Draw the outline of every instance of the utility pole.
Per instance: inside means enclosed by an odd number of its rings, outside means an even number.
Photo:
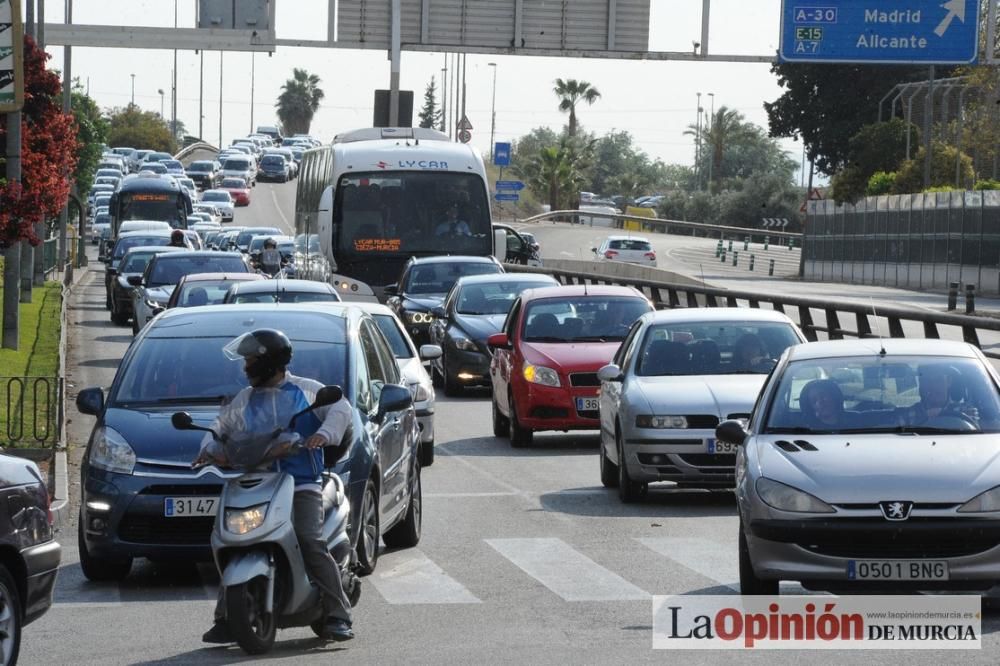
[[[223,75],[224,68],[223,70],[224,51],[220,51],[220,76],[219,99],[219,142],[218,146],[220,150],[223,148]]]
[[[496,83],[497,63],[488,63],[489,66],[493,68],[492,102],[491,105],[491,120],[490,143],[490,160],[492,164],[494,156],[496,117],[495,105],[496,97]]]
[[[445,67],[441,69],[442,93],[442,105],[440,117],[440,131],[444,132],[446,130],[448,113],[447,96],[447,77],[448,69],[447,65],[448,61],[448,55],[445,53]]]
[[[253,133],[255,129],[254,122],[254,109],[255,75],[255,52],[251,52],[251,77],[250,100],[250,129],[249,133]]]
[[[462,73],[461,86],[461,120],[466,119],[466,55],[464,52],[461,56],[461,69]]]
[[[702,109],[700,101],[701,97],[701,93],[697,92],[696,130],[695,163],[694,168],[696,179],[696,190],[701,191],[700,167],[701,147],[701,121]]]
[[[177,83],[178,77],[177,50],[173,49],[172,94],[172,106],[171,133],[176,143],[177,140]],[[178,27],[178,11],[177,0],[174,0],[174,25],[175,31]]]
[[[204,51],[203,48],[200,52],[199,77],[199,139],[204,140],[204,130],[203,126],[204,116],[203,102],[204,88]]]
[[[388,123],[390,127],[399,127],[399,96],[401,53],[401,0],[391,0],[391,18],[390,29],[391,35],[390,58],[390,84],[389,115]]]
[[[72,47],[67,45],[64,49],[63,90],[62,111],[67,114],[71,113],[72,59]],[[68,211],[68,201],[60,213],[59,224],[58,265],[59,271],[65,271],[69,255],[67,241]],[[70,25],[72,21],[72,14],[73,0],[66,0],[66,24]],[[134,74],[133,76],[133,98],[134,96]],[[78,233],[83,233],[81,228]]]
[[[710,135],[710,139],[708,147],[709,152],[708,157],[708,171],[707,188],[710,194],[712,192],[714,159],[715,155],[714,137]],[[711,112],[706,123],[706,131],[710,133],[714,127],[714,93],[709,92],[708,95],[711,99],[710,108],[711,106]]]

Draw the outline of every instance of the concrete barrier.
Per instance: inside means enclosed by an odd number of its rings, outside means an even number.
[[[621,262],[611,262],[563,259],[553,259],[545,258],[543,261],[544,267],[575,272],[596,274],[596,278],[602,275],[609,277],[667,282],[692,286],[702,286],[703,283],[692,278],[663,269],[643,266]]]

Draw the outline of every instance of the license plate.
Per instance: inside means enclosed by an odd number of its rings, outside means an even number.
[[[706,439],[705,442],[707,454],[735,454],[738,448],[737,444],[729,442],[720,442],[714,439]]]
[[[849,560],[847,570],[848,579],[872,581],[878,580],[897,581],[945,581],[949,580],[948,562],[944,561],[914,560]]]
[[[219,497],[169,497],[164,499],[164,517],[189,517],[212,516],[216,515]]]
[[[577,411],[599,411],[599,399],[595,397],[596,398],[576,398],[576,405]]]

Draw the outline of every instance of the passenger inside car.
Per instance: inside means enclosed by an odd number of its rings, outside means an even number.
[[[803,388],[799,400],[806,426],[816,428],[833,428],[843,425],[844,417],[844,395],[835,381],[827,379],[818,379],[811,382]]]

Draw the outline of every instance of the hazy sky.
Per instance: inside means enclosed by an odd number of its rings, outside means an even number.
[[[473,126],[473,144],[487,154],[489,146],[492,70],[486,63],[496,61],[496,141],[513,140],[537,126],[562,127],[567,117],[558,111],[552,83],[557,77],[587,80],[603,94],[597,103],[577,109],[583,128],[599,134],[615,129],[629,130],[642,150],[669,163],[691,164],[694,152],[692,138],[682,134],[696,118],[696,92],[702,92],[706,110],[711,102],[706,93],[713,92],[716,108],[723,104],[741,111],[749,120],[766,127],[763,103],[781,95],[768,64],[702,63],[468,55],[467,60],[467,114]],[[255,58],[254,124],[274,122],[274,102],[294,66],[320,75],[326,96],[313,121],[312,133],[326,142],[338,131],[371,125],[373,89],[388,87],[389,67],[386,51],[281,47],[271,56],[259,53]],[[73,70],[101,107],[124,106],[130,99],[131,74],[135,74],[135,103],[147,109],[160,111],[159,89],[164,89],[164,113],[170,117],[171,50],[73,48]],[[764,55],[774,53],[778,46],[780,0],[712,0],[710,51],[717,54]],[[173,26],[175,4],[167,0],[74,0],[74,23],[116,25]],[[652,0],[650,50],[690,51],[692,40],[700,39],[701,0]],[[246,134],[250,128],[251,54],[226,53],[223,70],[223,143]],[[323,39],[327,20],[327,0],[276,0],[278,38]],[[189,50],[178,53],[178,116],[194,134],[198,129],[199,75],[200,56]],[[440,79],[445,55],[403,52],[400,87],[414,91],[416,108],[432,75]],[[219,140],[219,52],[206,51],[204,57],[204,138],[213,143]],[[180,26],[194,27],[196,0],[177,0]],[[46,22],[64,21],[62,0],[47,0]],[[62,48],[50,47],[52,68],[62,69]],[[802,147],[789,139],[781,142],[797,161]]]

